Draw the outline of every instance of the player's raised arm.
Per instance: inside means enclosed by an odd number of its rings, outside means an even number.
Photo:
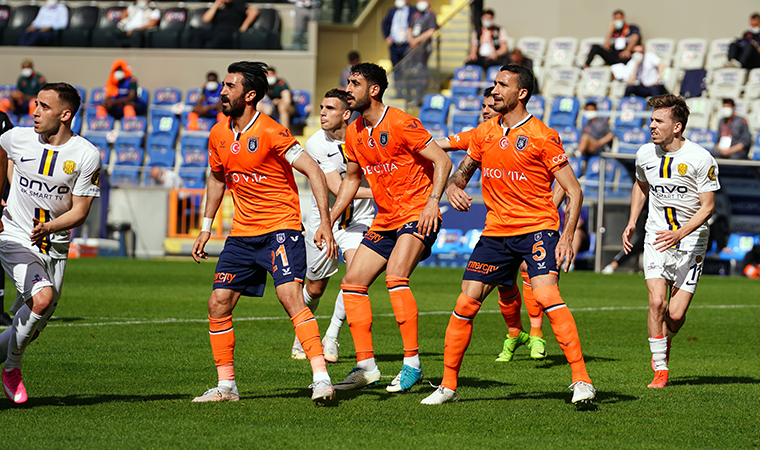
[[[434,163],[434,170],[432,188],[428,201],[420,216],[418,223],[418,231],[427,237],[431,232],[437,232],[439,211],[439,202],[446,186],[447,176],[451,173],[452,163],[449,157],[434,140],[427,147],[419,152],[419,154],[430,161]]]
[[[349,160],[347,163],[346,174],[341,184],[334,204],[330,212],[330,224],[335,223],[341,216],[352,200],[356,195],[361,183],[362,176],[362,172],[358,163]]]
[[[565,222],[563,232],[556,247],[555,254],[558,270],[564,264],[564,271],[567,272],[573,259],[573,250],[572,243],[580,213],[583,200],[583,196],[581,187],[572,169],[568,164],[553,173],[557,181],[565,193],[567,199],[567,203],[565,211]]]
[[[629,220],[622,236],[623,244],[625,253],[627,254],[631,252],[633,248],[631,241],[636,228],[637,221],[647,199],[649,188],[649,183],[641,181],[637,179],[632,189],[631,203]]]
[[[334,259],[337,255],[337,249],[332,232],[332,222],[329,221],[329,203],[327,183],[324,174],[317,163],[307,154],[304,151],[296,160],[292,162],[292,167],[308,177],[317,205],[321,219],[319,228],[315,231],[314,240],[317,247],[321,250],[325,245],[327,248],[327,255],[328,259]]]
[[[480,167],[480,163],[471,158],[469,155],[465,155],[458,168],[451,176],[448,180],[446,191],[449,202],[456,210],[464,212],[468,211],[471,205],[472,198],[468,195],[464,191],[469,181],[474,174]]]
[[[205,251],[205,246],[210,237],[210,233],[214,218],[220,206],[223,199],[225,188],[225,176],[223,171],[216,172],[212,170],[207,182],[206,195],[206,204],[202,228],[193,246],[192,252],[192,256],[195,261],[200,263],[200,259],[207,259],[208,255]]]

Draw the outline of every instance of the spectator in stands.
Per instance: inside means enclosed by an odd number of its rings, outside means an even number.
[[[341,73],[338,86],[339,90],[346,90],[348,83],[348,79],[350,75],[351,68],[355,65],[361,63],[361,58],[359,52],[355,50],[353,50],[348,53],[347,57],[348,61],[348,65]]]
[[[20,76],[17,81],[16,91],[11,94],[12,101],[9,109],[13,112],[18,115],[30,114],[34,111],[36,98],[38,93],[47,81],[43,75],[35,71],[31,60],[27,59],[22,62],[22,67]]]
[[[184,186],[184,181],[175,171],[159,166],[153,166],[150,171],[150,178],[154,180],[155,185],[170,189],[182,189]]]
[[[743,274],[747,277],[753,279],[760,279],[760,245],[756,245],[746,254],[744,259],[741,265],[743,268]]]
[[[520,49],[515,48],[510,54],[511,63],[533,70],[533,60],[529,58],[526,58]]]
[[[385,41],[389,47],[390,58],[393,65],[394,66],[404,57],[409,50],[408,30],[409,24],[409,18],[411,14],[411,8],[408,4],[408,0],[395,0],[394,7],[389,10],[382,22],[382,29]]]
[[[146,30],[152,29],[158,26],[161,15],[160,10],[156,8],[150,8],[148,0],[137,0],[127,7],[126,14],[117,24],[115,29],[111,30],[110,34],[105,38],[109,40],[108,46],[139,48],[143,46]]]
[[[132,69],[124,59],[118,59],[113,62],[108,79],[105,85],[105,98],[100,106],[98,105],[96,115],[99,117],[104,117],[109,114],[116,119],[135,117],[137,115],[144,115],[148,106],[140,99],[138,92],[138,81],[132,74]]]
[[[291,91],[286,81],[278,77],[275,67],[269,65],[268,70],[267,79],[269,86],[269,90],[268,95],[272,101],[274,108],[272,117],[285,127],[289,127],[290,123],[290,118],[295,112],[292,102]]]
[[[737,67],[742,67],[748,70],[755,68],[760,67],[760,13],[755,12],[751,15],[749,21],[750,28],[744,32],[742,38],[735,41],[730,44],[728,52],[728,59],[734,63]]]
[[[221,93],[222,87],[218,80],[217,72],[207,72],[205,84],[201,87],[201,93],[192,111],[188,115],[188,122],[187,126],[188,130],[199,130],[198,121],[199,117],[208,118],[215,118],[219,121],[223,120],[224,116],[221,111]]]
[[[344,0],[333,0],[333,23],[342,23],[342,17]],[[349,22],[353,21],[356,15],[358,8],[358,4],[357,0],[347,0],[349,11],[349,15],[348,20]]]
[[[497,65],[502,66],[509,61],[508,50],[508,36],[505,28],[494,23],[494,11],[490,9],[483,10],[481,18],[481,27],[480,31],[473,31],[471,40],[471,44],[469,54],[466,60],[466,64],[473,64],[486,68]]]
[[[191,44],[193,48],[209,48],[213,49],[226,48],[234,48],[234,35],[236,31],[243,33],[253,24],[259,13],[257,8],[247,6],[245,0],[215,0],[211,7],[205,12],[202,18],[203,23],[212,23],[212,29],[191,28]]]
[[[44,5],[40,8],[36,17],[19,38],[18,46],[25,46],[48,45],[54,42],[56,31],[65,29],[68,25],[69,17],[69,12],[67,7],[56,0],[47,0]]]
[[[608,120],[597,115],[597,104],[594,102],[588,102],[585,106],[584,116],[587,120],[586,124],[583,126],[581,138],[576,152],[585,158],[593,155],[597,155],[602,152],[610,150],[610,144],[614,138],[614,134],[611,130]]]
[[[718,125],[717,136],[718,141],[712,152],[715,157],[731,159],[747,159],[752,140],[747,121],[743,118],[735,114],[735,104],[733,99],[727,98],[722,100],[722,108],[718,111],[721,118]]]
[[[621,10],[617,10],[613,12],[613,19],[606,34],[603,46],[592,45],[584,67],[585,68],[589,66],[596,55],[600,55],[607,65],[611,65],[619,63],[626,63],[631,57],[634,46],[641,42],[640,32],[638,26],[626,22],[625,13]]]
[[[410,48],[410,51],[414,51],[410,63],[410,72],[406,73],[411,87],[414,91],[413,100],[417,105],[422,105],[422,99],[428,83],[428,70],[427,65],[429,57],[432,52],[432,48],[431,39],[438,27],[434,11],[431,9],[427,0],[417,1],[416,9],[411,15],[407,36]]]
[[[663,85],[663,73],[666,67],[665,63],[653,52],[646,53],[643,45],[637,44],[630,60],[626,65],[627,85],[625,92],[625,96],[649,97],[658,95],[667,94],[667,92]]]
[[[303,50],[307,48],[307,41],[308,23],[317,20],[317,0],[287,0],[295,5],[294,10],[295,15],[294,20],[295,21],[294,28],[294,46],[296,50]]]

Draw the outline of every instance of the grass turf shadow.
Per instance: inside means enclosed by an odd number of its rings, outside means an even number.
[[[12,407],[28,409],[43,406],[85,406],[116,402],[124,402],[128,403],[141,402],[147,402],[171,400],[179,400],[188,399],[187,395],[174,394],[166,395],[109,395],[97,395],[89,396],[71,395],[63,397],[54,396],[44,397],[32,397],[25,403],[16,405],[10,402],[10,400],[0,403],[0,409],[8,409]]]
[[[736,384],[760,384],[760,379],[748,377],[716,376],[686,376],[684,377],[680,377],[669,380],[669,385],[713,385]]]

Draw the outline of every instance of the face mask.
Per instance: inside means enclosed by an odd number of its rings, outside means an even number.
[[[23,68],[20,73],[21,73],[21,76],[27,78],[31,77],[33,73],[33,69],[31,68]]]
[[[625,23],[623,20],[616,20],[615,19],[614,24],[615,29],[621,29],[624,27]]]
[[[50,7],[54,6],[59,2],[56,0],[47,0],[46,2],[46,6]]]
[[[208,91],[216,91],[219,85],[219,83],[215,81],[208,81],[205,86]]]
[[[147,8],[148,4],[148,2],[146,1],[137,1],[136,4],[138,8],[143,9]]]
[[[277,82],[277,78],[274,76],[270,76],[266,78],[269,85],[270,86],[275,86],[273,85]]]
[[[588,120],[592,120],[598,117],[598,111],[594,110],[585,110],[583,114],[584,114],[584,117]]]
[[[406,2],[403,0],[396,0],[394,4],[394,6],[398,9],[400,9],[406,6]]]
[[[121,70],[118,70],[114,72],[114,78],[119,81],[123,80],[125,77],[125,72]]]
[[[639,61],[643,60],[644,56],[643,53],[637,52],[632,55],[632,59],[635,61]]]
[[[733,114],[733,108],[728,106],[727,106],[720,108],[720,117],[725,118],[731,117]]]
[[[418,2],[416,6],[417,6],[418,11],[423,12],[427,11],[427,10],[429,7],[429,3],[424,1],[422,2]]]
[[[491,20],[483,20],[482,23],[483,27],[488,28],[492,27],[493,25],[493,21]]]
[[[760,27],[751,27],[750,30],[752,33],[753,34],[759,34],[760,32]]]

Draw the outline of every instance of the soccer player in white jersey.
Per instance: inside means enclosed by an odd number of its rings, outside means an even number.
[[[344,153],[344,140],[351,113],[346,92],[338,89],[332,89],[325,94],[320,106],[321,130],[317,131],[306,143],[306,152],[317,162],[324,173],[329,190],[336,195],[346,171],[346,159]],[[333,228],[333,234],[348,268],[351,264],[353,257],[374,217],[374,205],[371,191],[364,179],[351,205],[347,208],[340,221],[336,222]],[[306,250],[308,267],[303,292],[305,303],[314,313],[331,277],[338,271],[338,260],[328,258],[325,250],[319,250],[313,242],[314,233],[320,223],[320,217],[315,198],[312,198],[311,212],[307,229]],[[338,336],[346,317],[341,290],[336,299],[334,312],[322,343],[326,362],[338,362]],[[306,356],[297,338],[293,343],[292,358],[304,360]]]
[[[673,95],[661,95],[649,99],[648,106],[652,109],[650,129],[653,143],[644,144],[636,153],[636,181],[632,193],[630,218],[622,237],[625,251],[630,252],[633,248],[631,241],[639,214],[649,196],[649,214],[645,226],[644,266],[649,299],[648,329],[654,379],[648,388],[662,388],[667,385],[669,372],[667,367],[672,339],[685,323],[685,315],[693,296],[702,271],[709,233],[707,222],[714,210],[715,191],[720,189],[717,164],[706,149],[682,137],[690,113],[683,98]]]
[[[0,187],[6,182],[9,160],[13,163],[10,192],[0,228],[0,256],[4,270],[13,280],[19,294],[11,310],[15,314],[12,326],[0,334],[0,359],[5,359],[2,380],[6,396],[17,404],[28,400],[21,374],[21,364],[25,348],[42,330],[55,310],[60,298],[70,238],[70,230],[84,223],[94,198],[99,196],[100,154],[97,148],[71,130],[72,121],[80,105],[80,98],[76,89],[67,83],[50,83],[43,86],[37,97],[33,128],[16,128],[0,136]]]

